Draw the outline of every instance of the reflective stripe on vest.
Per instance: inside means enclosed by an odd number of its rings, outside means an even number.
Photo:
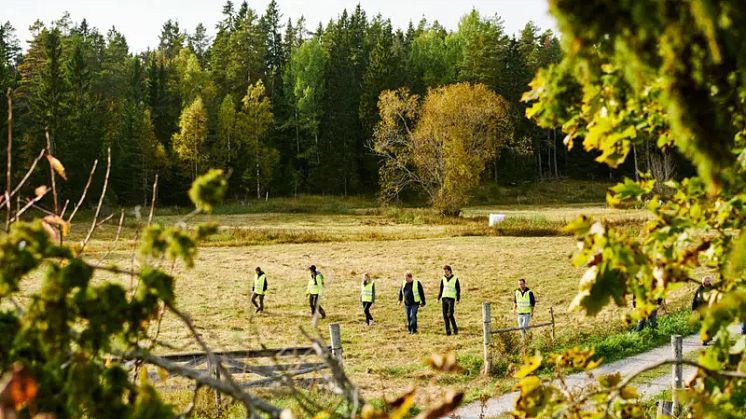
[[[517,314],[530,314],[531,312],[530,290],[526,290],[524,294],[519,290],[515,290],[515,298],[517,306]]]
[[[264,295],[265,293],[264,288],[266,277],[265,273],[261,275],[256,275],[254,281],[254,293],[260,295]]]
[[[421,301],[419,290],[419,281],[417,280],[413,280],[412,285],[412,289],[414,300],[415,303],[419,304]],[[407,283],[406,281],[407,280],[403,281],[401,291],[402,289],[402,298],[404,298],[404,288]]]
[[[367,284],[368,285],[362,284],[361,287],[361,294],[362,302],[372,302],[373,300],[373,290],[374,282],[372,281]]]
[[[324,279],[323,275],[319,272],[316,272],[315,280],[313,276],[308,280],[307,291],[308,294],[316,295],[320,294],[323,289]]]
[[[457,297],[456,282],[458,281],[458,277],[454,275],[449,281],[446,277],[442,277],[443,290],[442,294],[442,298],[449,298],[456,299]]]

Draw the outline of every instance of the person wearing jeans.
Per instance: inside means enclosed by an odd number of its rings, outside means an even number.
[[[521,330],[522,337],[525,338],[527,329],[534,312],[535,304],[535,298],[533,293],[526,285],[526,280],[522,278],[518,280],[518,288],[514,292],[513,310],[515,315],[517,313],[518,321],[518,326]]]
[[[398,298],[400,306],[403,302],[404,303],[407,327],[409,334],[417,334],[417,315],[419,307],[425,307],[425,297],[422,285],[419,281],[413,279],[412,273],[407,273],[400,289]]]

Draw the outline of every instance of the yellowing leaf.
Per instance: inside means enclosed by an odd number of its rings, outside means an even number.
[[[49,188],[45,185],[43,185],[38,187],[34,189],[35,197],[38,198],[39,198],[48,192]]]
[[[623,387],[620,392],[620,396],[624,399],[626,400],[639,398],[639,394],[637,392],[635,387],[631,386],[627,386]]]
[[[514,375],[515,378],[522,378],[528,376],[541,366],[542,358],[543,360],[541,353],[537,350],[534,356],[528,356],[524,357],[524,364]]]
[[[57,227],[64,238],[69,233],[70,225],[67,221],[56,215],[48,215],[43,218],[42,222],[51,226]]]
[[[456,372],[460,371],[460,367],[457,364],[456,354],[455,351],[450,351],[445,354],[432,354],[430,358],[427,361],[428,365],[435,370],[443,372]]]
[[[169,375],[168,371],[163,368],[158,368],[157,372],[159,377],[161,381],[165,381],[167,379]]]
[[[67,180],[65,169],[61,162],[56,158],[50,154],[47,154],[46,156],[51,168],[61,177],[65,180]]]
[[[534,376],[530,376],[522,379],[514,388],[520,390],[521,394],[524,395],[528,394],[535,390],[541,386],[541,381],[538,377]]]

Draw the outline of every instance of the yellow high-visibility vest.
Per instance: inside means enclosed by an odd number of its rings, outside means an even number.
[[[362,283],[361,288],[361,298],[362,302],[372,302],[373,300],[373,294],[374,282],[370,281],[367,285]]]
[[[421,300],[419,290],[419,281],[417,280],[413,280],[412,285],[412,290],[414,298],[414,302],[418,304],[422,301]],[[404,294],[404,288],[407,282],[406,283],[406,279],[402,284],[401,291],[402,289],[402,298]]]
[[[456,299],[457,297],[456,282],[458,281],[458,277],[454,275],[449,281],[445,276],[442,279],[443,289],[441,298],[449,298]]]
[[[523,293],[518,289],[515,292],[515,299],[517,307],[517,314],[530,314],[531,312],[530,289]]]
[[[260,275],[255,275],[254,284],[254,293],[259,295],[263,295],[265,294],[264,287],[266,279],[266,275],[263,273]]]
[[[308,281],[307,290],[307,294],[316,295],[321,294],[323,289],[324,283],[324,276],[318,271],[315,278],[311,276]]]

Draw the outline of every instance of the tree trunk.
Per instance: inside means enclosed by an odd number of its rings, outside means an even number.
[[[555,128],[552,132],[553,132],[553,153],[554,171],[555,178],[559,178],[559,174],[557,160],[557,133]]]
[[[539,180],[543,182],[543,175],[542,170],[543,172],[541,153],[541,141],[539,141],[537,145],[538,145],[537,155],[538,161],[538,170]]]
[[[633,155],[634,167],[635,177],[635,181],[639,181],[639,175],[638,158],[636,148],[636,147],[633,143],[632,147]]]

